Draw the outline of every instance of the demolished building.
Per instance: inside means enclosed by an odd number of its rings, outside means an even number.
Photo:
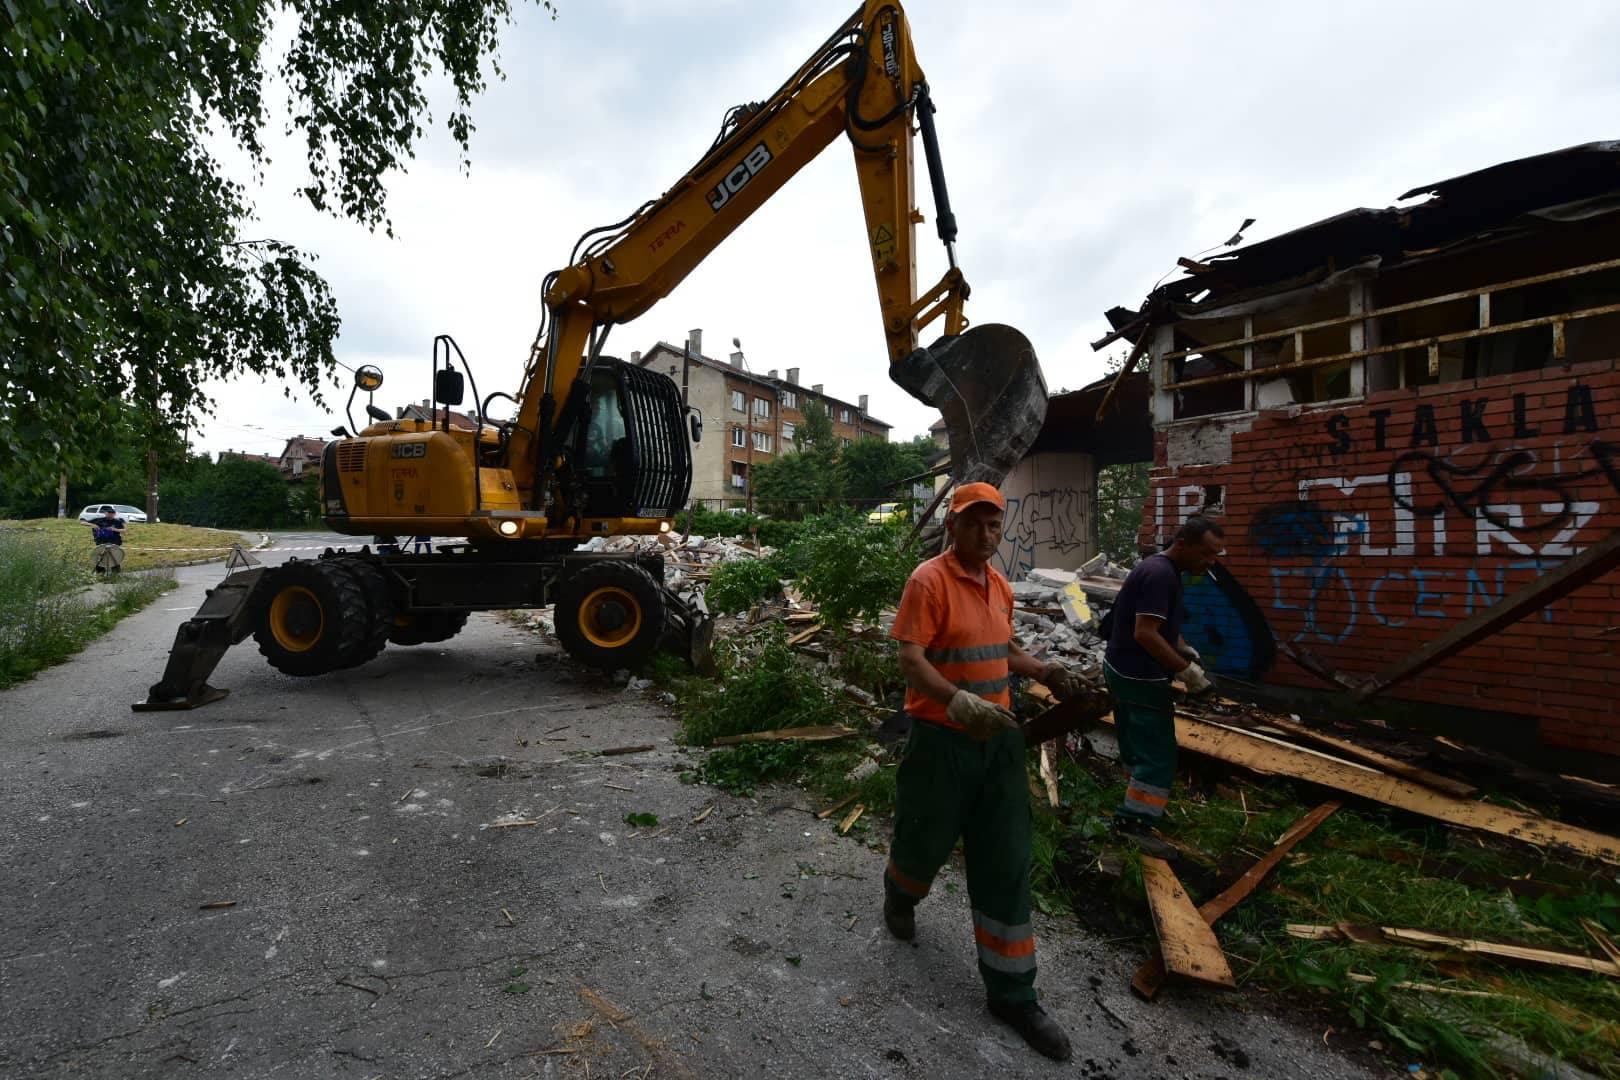
[[[1357,209],[1201,262],[1181,260],[1188,274],[1151,292],[1140,310],[1110,310],[1114,332],[1096,344],[1131,341],[1151,377],[1155,465],[1141,533],[1143,550],[1157,550],[1192,513],[1218,514],[1227,526],[1226,553],[1218,573],[1188,584],[1189,637],[1217,672],[1279,694],[1325,693],[1385,668],[1616,532],[1620,512],[1620,142],[1590,144],[1519,160],[1412,189],[1392,209]],[[1620,755],[1620,705],[1612,653],[1620,624],[1620,575],[1609,573],[1391,688],[1378,701],[1387,716],[1453,730],[1478,743]]]

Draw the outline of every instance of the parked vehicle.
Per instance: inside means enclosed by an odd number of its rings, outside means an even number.
[[[897,503],[891,502],[881,504],[875,509],[868,513],[867,520],[869,524],[878,524],[893,519],[906,519],[909,515],[909,509]]]
[[[145,512],[133,506],[126,504],[95,503],[84,507],[77,519],[82,522],[89,522],[102,516],[102,508],[110,504],[117,515],[127,523],[134,524],[143,524],[148,523],[148,518]]]

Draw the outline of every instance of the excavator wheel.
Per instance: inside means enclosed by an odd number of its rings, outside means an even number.
[[[294,560],[271,570],[266,586],[268,594],[253,634],[261,652],[278,671],[295,676],[321,675],[350,665],[364,650],[370,614],[362,584],[342,566],[326,562]]]
[[[561,585],[555,609],[556,635],[570,654],[589,666],[609,671],[637,667],[653,654],[665,629],[664,602],[661,589],[648,573],[630,562],[606,560],[587,563]]]
[[[388,629],[386,638],[394,644],[405,646],[439,642],[452,638],[464,628],[469,617],[468,611],[433,611],[394,615]]]
[[[361,587],[366,601],[366,634],[361,647],[344,663],[345,667],[358,666],[376,657],[387,644],[395,618],[395,604],[386,575],[375,565],[360,559],[333,559],[335,564],[351,575]]]

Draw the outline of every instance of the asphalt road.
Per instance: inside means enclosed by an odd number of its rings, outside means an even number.
[[[1067,919],[1038,921],[1044,1002],[1076,1040],[1076,1060],[1061,1066],[1037,1057],[983,1011],[962,879],[951,870],[920,911],[917,944],[893,942],[880,923],[882,854],[814,818],[808,796],[790,788],[742,801],[678,779],[693,759],[673,744],[674,722],[653,699],[581,671],[531,634],[484,615],[445,645],[395,648],[358,670],[299,681],[271,671],[249,641],[227,656],[213,680],[232,696],[197,712],[133,713],[128,708],[159,675],[174,631],[221,572],[210,565],[179,571],[182,585],[77,657],[0,698],[0,1075],[7,1077],[981,1077],[1355,1077],[1369,1074],[1309,1032],[1268,1015],[1266,1001],[1179,989],[1149,1007],[1126,988],[1140,952],[1098,941]],[[653,752],[605,757],[598,750],[645,742]],[[277,539],[281,548],[325,545],[313,535]],[[630,813],[657,815],[657,828],[627,825]]]

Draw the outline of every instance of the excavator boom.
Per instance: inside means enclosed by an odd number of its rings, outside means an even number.
[[[548,323],[536,339],[510,457],[520,487],[538,487],[543,501],[554,456],[584,408],[570,396],[589,397],[589,371],[607,327],[638,317],[675,288],[697,265],[815,157],[843,134],[853,152],[891,379],[945,415],[956,477],[999,481],[1028,448],[1044,417],[1047,392],[1029,340],[1011,327],[969,328],[962,308],[970,290],[955,258],[956,225],[944,176],[928,84],[915,53],[905,12],[895,0],[867,0],[768,100],[733,108],[712,147],[667,192],[616,226],[584,234],[569,265],[547,277]],[[934,199],[937,230],[947,252],[948,268],[934,287],[918,293],[915,226],[924,218],[915,206],[914,124],[922,139]],[[943,319],[943,335],[929,347],[919,345],[923,330]]]

